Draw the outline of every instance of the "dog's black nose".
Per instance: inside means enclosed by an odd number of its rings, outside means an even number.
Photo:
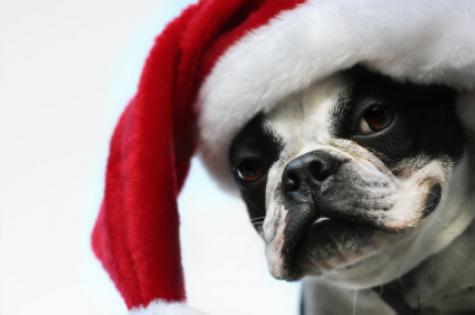
[[[337,172],[342,163],[340,159],[329,153],[324,151],[319,150],[307,153],[289,162],[284,170],[282,178],[282,187],[285,195],[296,192],[301,192],[312,191],[326,179]]]

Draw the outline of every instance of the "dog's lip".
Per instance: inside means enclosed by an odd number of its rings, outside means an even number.
[[[325,230],[330,230],[332,226],[347,224],[352,224],[343,220],[332,218],[325,216],[320,216],[311,219],[310,218],[303,229],[294,233],[286,238],[282,251],[284,255],[284,263],[286,267],[286,273],[284,277],[287,280],[297,280],[301,278],[301,271],[296,263],[299,259],[298,257],[302,251],[302,248],[305,247],[306,240],[316,231]]]
[[[340,231],[348,229],[352,229],[356,226],[363,228],[369,228],[372,226],[357,220],[352,220],[352,218],[330,217],[321,215],[309,221],[304,230],[299,233],[288,238],[284,246],[283,252],[285,253],[284,258],[286,273],[283,278],[290,281],[295,280],[299,280],[304,274],[299,265],[299,261],[303,258],[301,255],[305,255],[307,249],[308,243],[313,243],[315,239],[321,239],[317,242],[333,243],[332,234],[336,231]]]

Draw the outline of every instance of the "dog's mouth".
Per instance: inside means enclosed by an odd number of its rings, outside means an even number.
[[[286,228],[284,232],[284,242],[282,248],[283,268],[281,278],[291,281],[300,279],[303,276],[310,270],[314,273],[318,270],[323,273],[326,270],[331,270],[335,265],[345,261],[349,261],[363,254],[363,249],[367,247],[374,235],[379,230],[371,224],[359,218],[355,218],[331,216],[318,216],[301,223],[298,229]],[[319,268],[315,268],[317,263]]]
[[[413,229],[418,223],[412,223],[406,227],[395,229],[390,224],[386,225],[379,220],[370,209],[366,211],[343,211],[335,206],[342,205],[341,200],[323,203],[315,199],[311,202],[289,205],[284,224],[282,245],[280,249],[281,255],[281,263],[280,274],[276,277],[288,280],[296,280],[310,273],[316,275],[351,265],[381,249],[382,246],[388,246],[402,234]],[[440,183],[435,183],[427,189],[425,200],[415,209],[405,208],[405,212],[421,212],[418,221],[431,214],[440,202],[441,188]],[[349,200],[343,204],[353,204]],[[384,212],[390,212],[390,208]]]

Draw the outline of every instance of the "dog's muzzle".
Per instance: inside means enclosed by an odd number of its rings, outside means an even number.
[[[373,252],[377,243],[389,242],[398,234],[408,232],[412,229],[439,204],[441,192],[441,184],[444,180],[444,172],[440,162],[429,163],[408,177],[397,177],[376,158],[370,154],[350,154],[330,148],[327,150],[316,150],[297,157],[286,164],[276,185],[270,198],[276,204],[270,203],[270,207],[279,211],[269,216],[268,225],[263,228],[267,231],[268,255],[272,273],[275,277],[290,280],[298,279],[308,271],[316,275],[335,268],[351,264]],[[374,242],[375,235],[379,235],[381,242]]]
[[[306,233],[308,233],[312,225],[326,225],[330,224],[332,213],[328,213],[320,203],[320,197],[332,184],[335,175],[346,161],[343,159],[323,150],[318,150],[307,153],[296,158],[288,163],[283,172],[281,184],[283,203],[288,211],[284,233],[284,237],[283,258],[287,267],[291,268],[291,260],[294,259],[301,240]],[[288,278],[293,278],[289,273]],[[299,277],[296,272],[295,277]]]

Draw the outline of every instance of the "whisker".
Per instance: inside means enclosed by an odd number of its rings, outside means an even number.
[[[263,220],[258,220],[260,221],[254,221],[250,223],[252,224],[261,224],[265,221]]]
[[[259,219],[255,219],[250,221],[251,222],[262,222],[266,220],[263,218]]]
[[[253,222],[262,220],[262,222],[265,218],[265,216],[261,217],[252,218],[250,221]]]

